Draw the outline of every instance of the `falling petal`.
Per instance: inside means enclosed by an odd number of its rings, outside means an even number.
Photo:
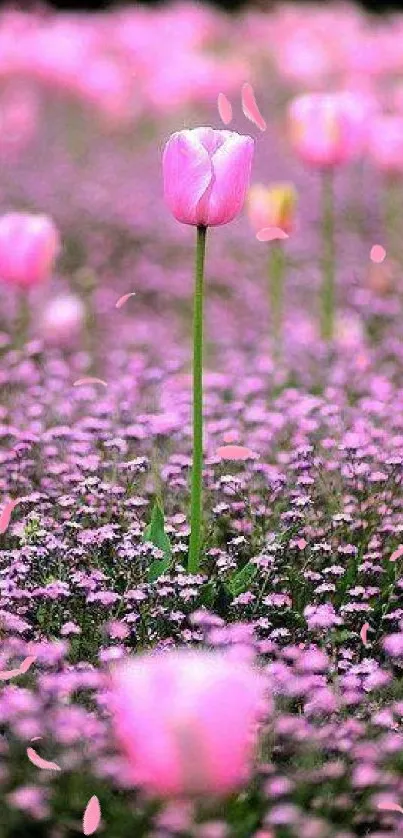
[[[219,93],[217,103],[219,115],[225,126],[231,123],[233,114],[231,102],[228,99],[223,93]]]
[[[83,831],[84,835],[92,835],[98,828],[101,818],[101,809],[98,797],[94,795],[90,799],[86,807],[83,817]]]
[[[216,453],[219,458],[224,460],[241,461],[253,458],[256,456],[252,450],[246,447],[238,445],[225,445],[218,448]]]
[[[20,664],[19,670],[21,674],[25,674],[36,660],[36,656],[29,656],[24,659],[24,660],[21,665]]]
[[[136,295],[136,292],[129,292],[118,299],[115,305],[116,308],[119,309],[132,297]]]
[[[303,538],[302,538],[297,541],[296,545],[300,551],[305,549],[307,545],[307,541]]]
[[[398,804],[391,802],[390,803],[386,802],[387,803],[379,803],[377,808],[382,811],[387,811],[398,812],[402,814],[403,814],[403,808]]]
[[[0,534],[4,534],[8,528],[10,521],[12,513],[19,501],[17,500],[10,500],[4,507],[0,515]]]
[[[93,377],[87,377],[80,379],[76,380],[73,384],[74,387],[85,385],[99,384],[105,387],[108,387],[107,382],[99,378]]]
[[[403,556],[403,545],[401,545],[391,554],[390,559],[390,561],[393,562],[397,561],[399,558]]]
[[[17,669],[9,670],[5,670],[0,672],[0,681],[5,681],[10,680],[15,677],[21,674],[22,674],[20,669],[19,668]]]
[[[26,752],[29,760],[34,765],[38,768],[44,770],[61,771],[60,767],[57,763],[46,760],[39,756],[36,751],[32,747],[28,747]]]
[[[360,637],[364,646],[367,646],[367,636],[368,630],[370,627],[368,623],[364,623],[361,629],[360,633]]]
[[[262,116],[257,105],[254,92],[251,84],[246,82],[242,87],[242,108],[244,115],[260,129],[260,130],[265,131],[267,126],[265,121]]]
[[[371,249],[370,254],[370,258],[373,263],[379,264],[384,261],[386,256],[386,252],[385,248],[381,245],[375,244]]]
[[[266,228],[262,228],[256,235],[257,241],[268,242],[278,240],[282,240],[290,238],[285,231],[278,227],[268,227]]]

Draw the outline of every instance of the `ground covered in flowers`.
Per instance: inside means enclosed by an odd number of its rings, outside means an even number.
[[[384,221],[385,185],[369,159],[336,171],[338,315],[334,342],[326,347],[318,335],[317,303],[320,274],[320,183],[293,157],[284,128],[285,102],[305,89],[367,84],[382,102],[401,101],[401,18],[374,24],[353,7],[281,8],[272,13],[248,12],[233,20],[207,8],[180,5],[151,12],[136,8],[83,19],[3,13],[0,23],[2,110],[12,124],[0,135],[2,211],[26,209],[50,214],[60,230],[63,248],[52,284],[30,294],[31,324],[23,346],[15,329],[18,299],[6,285],[1,288],[0,333],[0,491],[2,500],[19,499],[7,529],[0,537],[0,669],[9,671],[28,656],[37,658],[27,673],[3,684],[0,693],[0,835],[60,838],[80,833],[82,813],[91,794],[100,797],[104,835],[215,838],[344,838],[401,834],[403,795],[403,499],[403,360],[399,230]],[[233,646],[238,655],[258,653],[274,703],[255,773],[247,789],[223,802],[152,802],[130,787],[112,737],[105,696],[109,667],[128,652],[183,645]],[[292,180],[299,195],[298,224],[287,245],[286,313],[282,354],[273,351],[267,284],[268,245],[257,241],[245,217],[209,233],[206,286],[205,421],[205,539],[200,574],[187,574],[189,483],[191,456],[191,336],[194,230],[173,221],[162,199],[161,151],[170,132],[186,125],[220,124],[215,100],[222,91],[234,102],[234,129],[257,137],[253,181]],[[69,290],[85,301],[87,322],[75,346],[61,347],[46,338],[42,318],[51,297]],[[173,556],[163,575],[154,572],[162,553],[144,537],[156,496],[162,503]],[[240,85],[252,80],[268,127],[261,134],[240,113]],[[26,748],[38,737],[37,751],[60,766],[61,772],[41,771],[27,759]],[[9,112],[15,97],[21,97],[32,118],[22,120],[21,139]],[[225,461],[217,451],[232,443],[250,448],[248,460]],[[376,265],[369,256],[374,243],[386,245],[387,260]],[[136,294],[116,309],[117,299],[131,291]]]

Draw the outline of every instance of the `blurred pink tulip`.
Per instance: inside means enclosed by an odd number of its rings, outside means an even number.
[[[291,102],[288,113],[290,136],[294,149],[303,162],[313,166],[325,168],[348,162],[358,157],[363,151],[367,128],[366,109],[357,107],[357,95],[346,92],[337,93],[315,93],[302,95]]]
[[[8,284],[27,289],[42,283],[49,278],[60,247],[60,241],[58,232],[53,222],[48,216],[23,213],[8,213],[0,217],[0,279]]]
[[[256,729],[263,710],[267,710],[264,700],[264,682],[262,676],[247,663],[235,661],[222,653],[181,649],[157,655],[144,655],[116,669],[113,678],[112,706],[116,733],[129,760],[131,781],[152,793],[162,796],[179,796],[197,794],[227,794],[247,781],[256,738]]]
[[[376,120],[372,122],[369,145],[369,153],[372,160],[379,169],[386,173],[394,174],[403,173],[403,116],[399,114],[386,114],[378,116]]]
[[[185,130],[172,134],[165,147],[163,158],[164,189],[166,201],[175,218],[182,223],[198,226],[218,226],[232,221],[242,209],[249,181],[255,141],[250,137],[225,130],[216,130],[209,127],[201,127],[190,130]]]
[[[292,184],[280,183],[269,187],[259,184],[253,185],[248,192],[247,201],[248,216],[255,234],[265,228],[278,228],[286,233],[290,233],[294,229],[297,194]]]
[[[65,294],[50,300],[45,308],[42,321],[42,333],[45,341],[51,345],[64,346],[72,344],[78,337],[85,321],[85,307],[79,297],[72,294]]]

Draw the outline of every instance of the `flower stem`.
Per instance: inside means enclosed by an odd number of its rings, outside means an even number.
[[[22,288],[19,292],[17,304],[18,308],[16,317],[15,326],[14,343],[17,348],[21,349],[26,344],[28,337],[30,322],[30,308],[28,296],[28,291]]]
[[[321,335],[324,340],[328,341],[332,340],[334,332],[335,300],[335,250],[334,235],[335,231],[334,216],[334,205],[333,172],[331,170],[322,172],[322,225],[323,247],[322,279],[321,300]]]
[[[202,378],[203,372],[203,297],[204,269],[206,238],[206,227],[198,226],[197,233],[193,325],[193,457],[191,481],[191,528],[188,563],[188,572],[194,574],[198,572],[200,560],[202,510],[202,479],[203,457],[203,388]]]
[[[399,261],[400,252],[399,229],[399,221],[401,216],[400,207],[401,200],[400,183],[389,176],[385,179],[384,190],[384,222],[388,239],[388,243],[387,247],[389,255],[397,262]]]
[[[280,242],[275,242],[270,246],[269,255],[269,285],[272,331],[275,352],[277,355],[281,354],[283,323],[284,282],[285,265],[286,265],[284,250]]]

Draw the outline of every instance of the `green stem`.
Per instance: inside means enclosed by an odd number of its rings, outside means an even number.
[[[15,326],[14,343],[17,348],[22,348],[28,340],[30,321],[30,313],[29,296],[26,289],[22,289],[19,293],[17,304],[18,308],[16,317]]]
[[[188,572],[194,574],[198,572],[200,560],[202,509],[202,479],[203,457],[203,388],[202,378],[203,370],[203,292],[206,237],[206,227],[198,226],[197,232],[193,326],[193,457],[191,481],[191,528],[188,563]]]
[[[400,183],[390,176],[385,179],[384,192],[384,220],[386,231],[388,238],[388,253],[395,262],[399,260],[400,253],[399,230],[399,225],[401,206],[401,196]]]
[[[284,278],[286,263],[283,246],[279,242],[275,242],[270,246],[269,255],[269,286],[272,332],[275,350],[278,354],[281,353],[283,322],[284,284]]]
[[[331,170],[322,172],[322,198],[323,202],[322,211],[323,260],[322,267],[321,312],[321,335],[324,340],[328,341],[332,340],[334,332],[335,300],[335,247],[334,236],[335,232],[334,209],[333,172]]]

